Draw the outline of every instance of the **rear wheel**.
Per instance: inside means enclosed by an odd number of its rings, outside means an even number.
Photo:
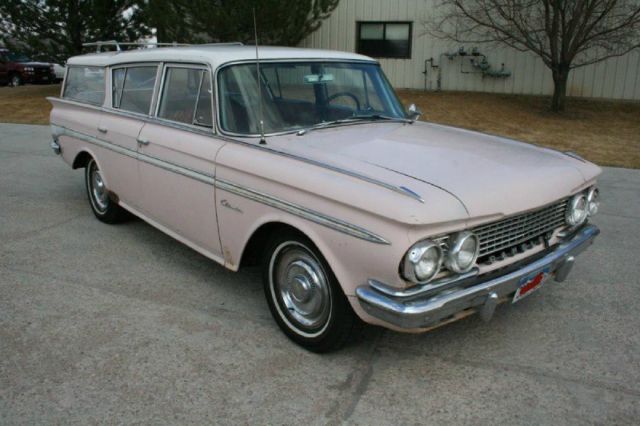
[[[266,250],[263,262],[263,277],[265,293],[272,315],[283,332],[293,341],[309,350],[316,352],[326,352],[338,349],[346,343],[354,332],[361,328],[361,323],[355,314],[325,259],[308,239],[296,232],[285,232],[272,238]]]
[[[125,217],[126,213],[117,203],[113,202],[110,198],[101,173],[95,160],[92,157],[88,162],[85,169],[85,180],[87,192],[91,207],[94,214],[97,218],[103,222],[111,224],[119,222]]]
[[[15,87],[22,85],[22,79],[19,74],[14,74],[10,77],[9,84],[10,86]]]

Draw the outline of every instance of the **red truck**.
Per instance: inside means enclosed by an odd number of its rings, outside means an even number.
[[[18,86],[27,83],[51,83],[55,82],[55,77],[53,65],[49,63],[31,61],[27,56],[15,53],[5,49],[0,49],[0,84],[8,84],[12,86]]]

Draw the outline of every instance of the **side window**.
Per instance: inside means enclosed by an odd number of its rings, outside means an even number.
[[[164,84],[158,112],[158,117],[173,121],[207,127],[212,127],[212,109],[211,105],[212,95],[209,72],[204,69],[198,69],[179,67],[166,67]]]
[[[145,114],[149,113],[156,78],[157,66],[138,66],[134,67],[118,68],[113,70],[112,79],[112,101],[113,107],[128,111]]]
[[[104,69],[100,67],[71,66],[68,70],[64,86],[63,98],[65,98],[97,105],[102,105],[104,100],[105,90]]]

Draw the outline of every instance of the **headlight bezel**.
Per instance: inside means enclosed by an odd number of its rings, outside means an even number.
[[[453,241],[449,249],[445,258],[445,267],[454,273],[459,274],[467,272],[475,266],[480,250],[480,241],[477,235],[470,231],[462,231],[450,236],[450,241]],[[460,261],[459,256],[465,243],[471,239],[475,240],[475,245],[472,258],[468,265],[464,267],[460,265]]]
[[[425,239],[411,246],[404,256],[403,263],[402,274],[405,279],[417,284],[423,284],[427,283],[437,276],[442,266],[444,258],[442,249],[439,243],[430,239]],[[435,250],[437,253],[437,262],[432,273],[427,278],[419,278],[416,269],[421,260],[425,257],[425,254],[430,250]]]

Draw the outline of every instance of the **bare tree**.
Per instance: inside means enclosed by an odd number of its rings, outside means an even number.
[[[435,0],[439,3],[434,13],[434,17],[425,22],[428,33],[439,38],[468,43],[496,43],[506,45],[521,51],[530,51],[540,57],[553,74],[554,90],[551,107],[553,111],[564,111],[568,76],[572,69],[596,63],[614,57],[623,55],[640,46],[640,0]]]

